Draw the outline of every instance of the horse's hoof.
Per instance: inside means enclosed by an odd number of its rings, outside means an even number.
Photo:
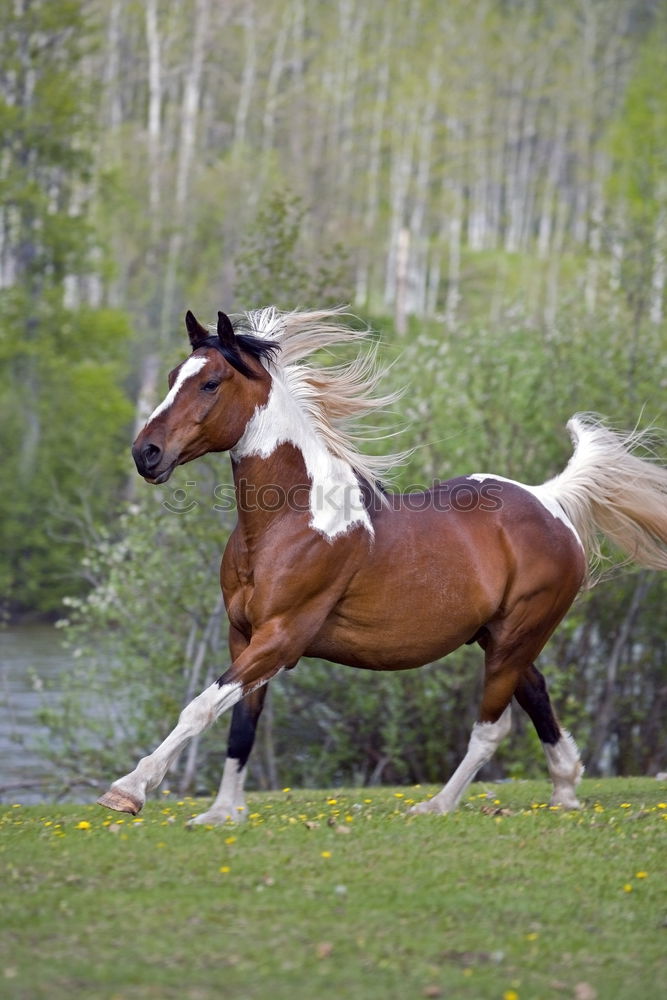
[[[412,806],[408,811],[408,815],[416,815],[432,813],[439,813],[443,811],[438,806],[434,799],[430,799],[418,803]]]
[[[575,811],[581,810],[581,804],[574,794],[567,795],[565,794],[553,795],[550,801],[550,806],[555,807],[559,807],[564,810]]]
[[[112,786],[107,792],[96,800],[100,806],[120,812],[128,813],[135,815],[139,813],[143,805],[139,799],[127,792],[121,790]]]
[[[186,824],[188,828],[200,825],[222,826],[231,823],[238,824],[244,822],[247,816],[247,812],[245,807],[223,807],[225,808],[213,809],[193,817]]]

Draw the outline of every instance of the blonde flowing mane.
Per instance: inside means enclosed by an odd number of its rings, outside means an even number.
[[[378,364],[376,345],[369,345],[369,330],[355,330],[340,320],[349,315],[343,309],[283,312],[272,306],[234,316],[234,331],[274,342],[281,348],[274,361],[266,363],[273,376],[281,378],[329,452],[347,463],[377,492],[380,488],[377,481],[386,481],[396,467],[402,464],[412,452],[406,451],[380,455],[369,455],[362,452],[361,447],[392,437],[391,433],[358,433],[358,421],[372,413],[388,409],[403,395],[404,389],[378,395],[378,386],[387,370]],[[304,362],[316,352],[351,343],[365,345],[366,349],[350,362],[321,367]]]

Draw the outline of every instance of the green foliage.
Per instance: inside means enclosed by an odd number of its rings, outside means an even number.
[[[211,514],[213,482],[204,462],[176,477],[174,489],[196,474],[204,491],[194,512],[176,516],[149,499],[116,518],[120,480],[127,472],[131,409],[123,386],[136,384],[148,338],[168,346],[181,309],[250,308],[274,303],[286,309],[370,301],[378,313],[396,306],[397,235],[410,231],[406,284],[410,334],[398,339],[384,318],[383,355],[395,361],[388,380],[409,390],[384,429],[407,428],[377,448],[418,447],[396,482],[405,488],[477,469],[538,483],[562,468],[570,452],[563,425],[575,410],[597,410],[621,425],[665,420],[667,345],[661,311],[666,209],[664,20],[658,8],[648,31],[633,0],[554,4],[501,2],[294,4],[278,0],[227,11],[192,1],[157,6],[160,88],[157,120],[151,119],[145,9],[141,4],[106,5],[82,0],[0,0],[0,130],[4,153],[0,166],[0,436],[6,483],[0,502],[0,591],[9,610],[54,611],[64,593],[76,592],[67,630],[77,654],[66,700],[49,715],[54,747],[72,773],[125,766],[169,730],[196,674],[194,648],[205,648],[210,669],[225,666],[224,630],[208,629],[218,593],[215,565],[230,525]],[[480,651],[467,649],[425,670],[398,676],[357,674],[321,663],[305,664],[273,685],[274,745],[283,782],[441,779],[464,749],[479,686]],[[544,655],[564,718],[588,741],[596,739],[591,721],[608,685],[606,668],[636,581],[630,578],[581,601]],[[624,651],[613,693],[620,709],[612,729],[616,769],[659,767],[664,582],[654,583]],[[532,731],[521,728],[497,761],[512,772],[541,767]],[[197,22],[209,6],[206,68],[198,91],[187,92]],[[221,732],[199,746],[200,781],[213,784],[223,741]],[[124,317],[97,303],[124,303],[145,339],[131,335]],[[442,319],[453,287],[461,297],[454,318]],[[94,705],[114,704],[107,719]]]
[[[323,308],[343,304],[349,294],[349,269],[344,248],[340,243],[320,249],[314,254],[309,253],[303,237],[303,225],[306,209],[301,199],[287,192],[275,191],[258,211],[256,219],[249,227],[236,260],[236,296],[245,308],[255,308],[270,303],[282,309],[299,308]]]
[[[96,242],[85,208],[91,196],[94,89],[82,74],[82,62],[90,51],[93,29],[82,3],[16,3],[3,0],[0,9],[0,50],[6,59],[0,95],[0,133],[5,151],[0,169],[3,235],[3,281],[0,290],[0,357],[5,362],[0,380],[0,439],[6,483],[0,502],[1,523],[0,605],[11,610],[54,611],[63,595],[75,586],[74,569],[82,534],[92,531],[98,518],[107,514],[120,480],[119,447],[132,410],[121,387],[130,328],[119,311],[70,303],[81,299],[79,284],[95,275],[92,253]]]

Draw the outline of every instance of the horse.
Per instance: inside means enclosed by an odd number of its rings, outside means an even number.
[[[592,582],[605,537],[629,562],[655,569],[667,569],[667,470],[644,451],[642,434],[616,432],[592,414],[576,415],[567,424],[575,449],[564,471],[541,485],[530,486],[493,474],[474,474],[435,484],[431,490],[401,494],[382,487],[382,475],[401,455],[384,459],[362,454],[355,419],[388,405],[396,398],[377,393],[382,371],[370,350],[343,364],[324,366],[312,362],[313,352],[365,339],[335,310],[282,312],[270,306],[233,317],[218,312],[217,326],[203,327],[189,311],[185,320],[192,353],[168,375],[168,393],[149,418],[131,448],[137,471],[150,484],[165,484],[176,467],[210,452],[230,453],[237,503],[237,522],[222,556],[220,580],[228,617],[231,666],[182,710],[175,727],[163,742],[97,800],[104,807],[136,815],[184,747],[228,709],[233,709],[222,781],[213,805],[193,822],[214,825],[245,818],[244,781],[257,725],[270,679],[308,655],[369,670],[401,670],[433,663],[464,644],[479,644],[485,657],[482,699],[463,760],[438,794],[411,807],[414,813],[448,813],[456,808],[470,782],[510,730],[512,698],[528,714],[543,746],[552,786],[551,805],[578,809],[576,787],[584,770],[574,738],[560,725],[535,660],[581,590]]]

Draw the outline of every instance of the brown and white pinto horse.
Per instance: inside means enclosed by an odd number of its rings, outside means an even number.
[[[227,760],[218,798],[195,822],[216,823],[243,818],[243,781],[267,682],[306,654],[373,671],[413,668],[441,658],[463,644],[477,642],[485,652],[485,676],[480,711],[463,761],[438,795],[413,807],[416,812],[448,812],[456,807],[466,787],[509,730],[512,697],[528,713],[543,744],[553,785],[552,803],[573,809],[578,805],[575,788],[583,770],[574,740],[560,727],[535,660],[586,580],[603,534],[632,561],[651,568],[667,569],[667,470],[633,452],[640,436],[617,434],[590,417],[574,417],[568,425],[576,449],[563,473],[541,486],[529,487],[494,475],[476,475],[440,483],[424,493],[387,494],[375,484],[384,460],[361,455],[345,422],[391,400],[374,394],[380,374],[368,356],[347,365],[321,369],[304,361],[313,351],[362,336],[345,327],[336,312],[284,313],[269,308],[238,317],[234,326],[222,312],[214,335],[188,312],[186,322],[193,353],[169,375],[169,391],[137,438],[132,450],[138,471],[150,484],[165,483],[175,467],[212,451],[230,452],[237,494],[238,520],[222,558],[221,583],[230,622],[231,666],[183,710],[172,733],[129,774],[116,781],[98,802],[119,811],[137,813],[182,749],[225,710],[234,707]]]

